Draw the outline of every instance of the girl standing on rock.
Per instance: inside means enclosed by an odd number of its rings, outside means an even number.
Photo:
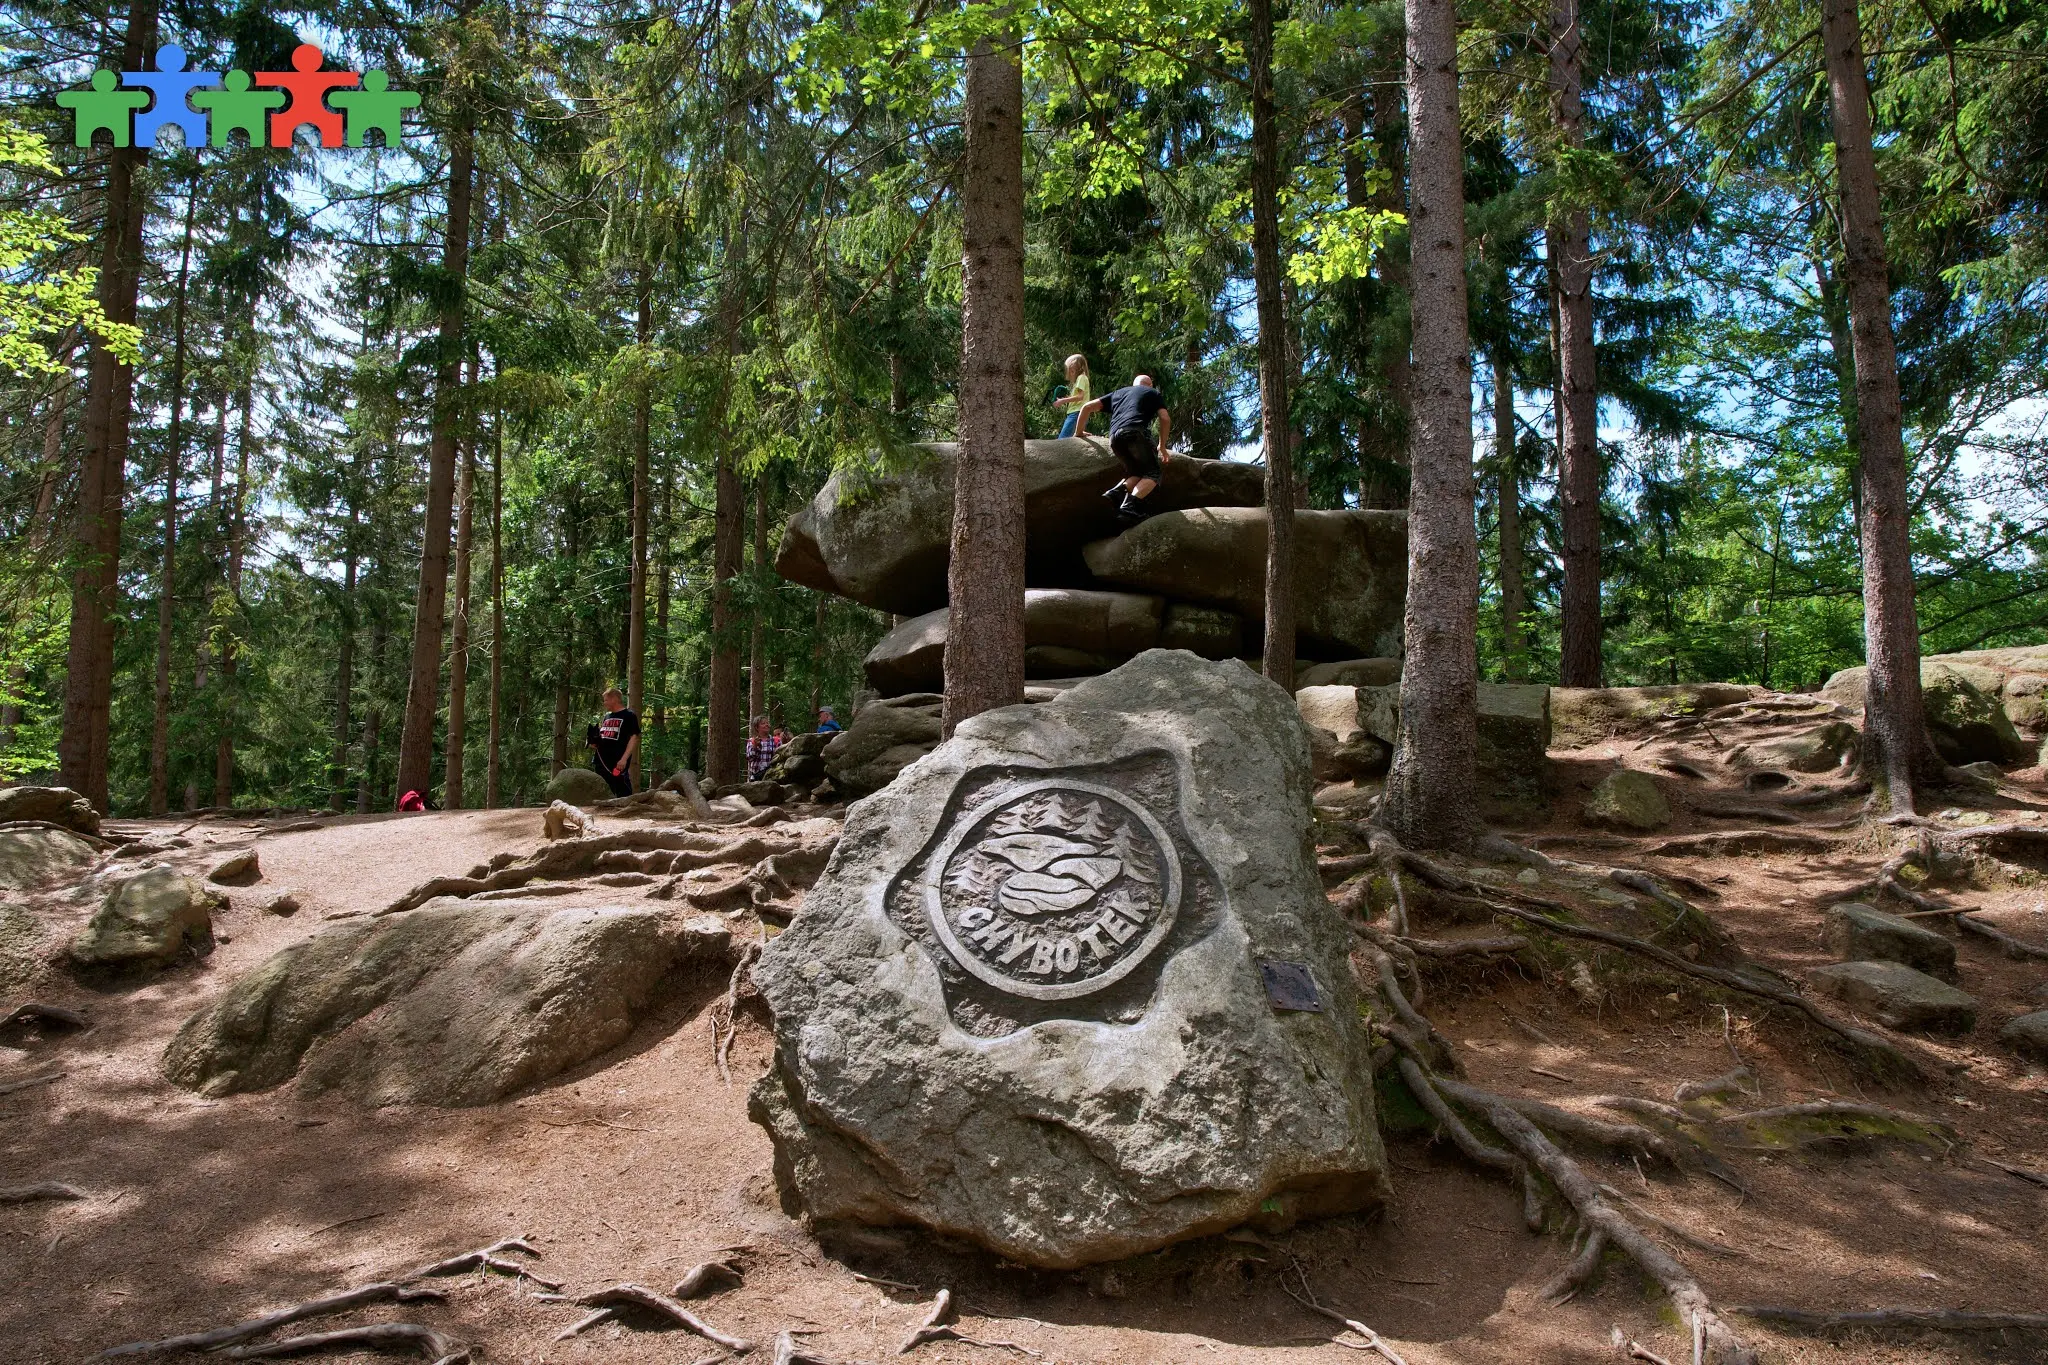
[[[1074,436],[1080,407],[1088,402],[1091,396],[1091,379],[1087,358],[1081,354],[1069,355],[1065,362],[1065,373],[1069,383],[1068,394],[1054,399],[1053,407],[1068,409],[1059,435],[1062,439]]]

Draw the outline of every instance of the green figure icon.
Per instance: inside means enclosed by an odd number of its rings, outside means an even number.
[[[118,78],[115,72],[103,69],[94,71],[91,91],[64,91],[55,95],[55,103],[74,110],[75,146],[91,147],[95,133],[102,129],[108,131],[114,148],[125,148],[131,145],[132,114],[151,103],[150,91],[117,89]]]
[[[384,70],[371,70],[363,75],[361,90],[333,90],[327,97],[330,104],[343,111],[346,117],[346,146],[357,148],[366,147],[366,134],[373,130],[382,132],[383,145],[388,148],[399,147],[402,135],[402,110],[419,106],[422,97],[416,92],[388,90],[389,76]]]
[[[285,92],[277,90],[250,90],[251,78],[248,72],[237,69],[226,72],[223,90],[194,90],[189,97],[193,106],[210,114],[210,146],[217,148],[228,148],[230,132],[240,130],[245,134],[251,147],[267,146],[267,111],[282,107],[289,99]]]

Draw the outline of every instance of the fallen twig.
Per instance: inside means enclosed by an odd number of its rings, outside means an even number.
[[[1830,1312],[1774,1306],[1732,1306],[1727,1311],[1756,1319],[1812,1329],[1835,1329],[1851,1327],[1916,1328],[1958,1331],[2048,1330],[2048,1313],[1983,1312],[1942,1309],[1891,1308],[1863,1311]]]
[[[798,1343],[791,1332],[785,1331],[778,1334],[773,1343],[771,1365],[858,1365],[858,1363],[841,1358],[824,1355],[809,1350]]]
[[[931,1308],[923,1322],[911,1332],[899,1348],[899,1354],[907,1353],[926,1342],[947,1339],[954,1335],[950,1325],[955,1313],[952,1290],[942,1287],[938,1291]]]
[[[1297,1263],[1295,1268],[1302,1281],[1303,1293],[1298,1294],[1287,1284],[1284,1274],[1281,1278],[1282,1288],[1299,1303],[1314,1313],[1336,1323],[1358,1335],[1364,1340],[1367,1349],[1378,1353],[1392,1365],[1406,1365],[1405,1360],[1373,1329],[1359,1321],[1321,1304],[1308,1284],[1306,1274]]]
[[[2000,944],[2008,957],[2020,960],[2031,959],[2048,959],[2048,946],[2026,942],[1968,913],[1958,912],[1954,916],[1954,923],[1961,929]]]
[[[53,1026],[69,1031],[84,1031],[90,1029],[91,1023],[85,1015],[65,1008],[34,1002],[28,1002],[19,1006],[0,1020],[0,1029]]]
[[[0,1096],[52,1083],[67,1076],[68,1072],[58,1071],[38,1076],[0,1084]]]
[[[369,1346],[414,1345],[437,1364],[468,1359],[468,1353],[456,1349],[445,1336],[427,1327],[408,1323],[380,1323],[300,1336],[260,1345],[228,1348],[224,1353],[229,1359],[250,1359],[303,1354],[339,1346]]]
[[[1577,1254],[1559,1273],[1539,1291],[1539,1297],[1555,1306],[1566,1302],[1590,1279],[1604,1256],[1607,1246],[1606,1235],[1596,1227],[1590,1231]]]
[[[1990,1165],[2006,1173],[2029,1183],[2048,1189],[2048,1175],[2028,1168],[2013,1165],[1990,1158],[1980,1158]]]

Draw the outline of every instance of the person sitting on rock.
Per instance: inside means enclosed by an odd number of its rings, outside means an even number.
[[[833,709],[828,706],[819,708],[816,729],[816,733],[827,734],[835,734],[840,732],[842,728],[835,718]]]
[[[1171,417],[1149,374],[1135,376],[1131,385],[1113,391],[1084,405],[1080,410],[1076,435],[1085,435],[1090,415],[1106,406],[1110,412],[1110,448],[1126,471],[1126,477],[1106,491],[1105,497],[1124,493],[1117,514],[1125,524],[1135,524],[1153,513],[1148,501],[1163,473],[1162,453],[1170,438]],[[1156,415],[1158,431],[1156,443],[1149,426]]]
[[[750,781],[760,781],[773,762],[779,745],[770,730],[770,719],[766,714],[753,717],[752,732],[746,747],[747,772]]]
[[[603,699],[607,714],[586,732],[586,744],[594,750],[593,766],[618,797],[631,796],[634,790],[631,769],[640,744],[641,724],[637,714],[627,707],[623,693],[615,687],[606,689]]]

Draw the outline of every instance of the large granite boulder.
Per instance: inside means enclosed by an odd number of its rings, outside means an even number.
[[[2043,702],[2044,673],[2048,673],[2048,648],[2036,646],[1925,657],[1921,662],[1923,705],[1931,736],[1942,756],[1955,765],[1984,760],[2008,766],[2034,761],[2033,747],[2022,738],[2020,730],[2037,735],[2048,728],[2048,705]],[[1865,705],[1868,668],[1859,666],[1832,674],[1821,690],[1821,696],[1858,711]]]
[[[97,859],[97,851],[93,843],[64,830],[35,827],[0,829],[0,892],[32,890],[79,875]]]
[[[1550,701],[1557,745],[1567,748],[1585,747],[1620,734],[1632,732],[1658,720],[1703,713],[1750,699],[1759,689],[1733,684],[1704,683],[1696,684],[1595,688],[1552,687]]]
[[[37,821],[58,825],[82,834],[97,835],[100,830],[100,815],[84,796],[68,787],[15,786],[0,789],[0,824],[15,821]]]
[[[1840,958],[1850,961],[1882,960],[1901,963],[1926,974],[1953,981],[1956,975],[1956,946],[1952,941],[1922,924],[1880,911],[1871,906],[1854,902],[1835,905],[1825,913],[1829,945]]]
[[[827,775],[823,754],[835,734],[814,732],[795,734],[779,750],[763,776],[768,781],[806,787],[814,786]]]
[[[1539,684],[1499,684],[1482,682],[1477,685],[1477,761],[1480,772],[1496,785],[1513,785],[1519,790],[1539,782],[1547,767],[1547,751],[1551,740],[1550,687]],[[1358,718],[1362,729],[1393,750],[1399,749],[1399,686],[1390,685],[1356,688]]]
[[[1976,1001],[1972,996],[1934,977],[1892,960],[1844,962],[1816,969],[1810,977],[1815,988],[1876,1019],[1886,1027],[1906,1031],[1952,1034],[1968,1033],[1976,1023]]]
[[[1407,562],[1407,521],[1402,512],[1301,510],[1295,514],[1295,604],[1298,643],[1305,656],[1344,659],[1362,655],[1393,656],[1401,653]],[[1136,591],[1156,593],[1236,613],[1245,621],[1249,639],[1256,639],[1263,620],[1268,520],[1261,507],[1205,507],[1157,515],[1120,535],[1088,545],[1084,553],[1088,567],[1102,583]]]
[[[925,613],[945,605],[958,445],[933,442],[904,449],[883,470],[836,473],[814,499],[788,522],[775,564],[779,574],[792,582],[844,596],[879,610],[906,615]],[[1100,495],[1123,474],[1102,438],[1026,441],[1025,446],[1027,581],[1033,587],[1090,586],[1090,575],[1081,555],[1083,545],[1116,532],[1116,504]],[[1163,508],[1259,505],[1263,496],[1263,470],[1253,465],[1177,457],[1168,462],[1157,498]]]
[[[825,768],[836,789],[850,800],[865,796],[888,785],[902,769],[937,746],[941,733],[941,696],[929,693],[914,693],[870,703],[862,708],[844,730],[830,740],[821,753]]]
[[[1075,589],[1029,589],[1025,594],[1026,675],[1033,678],[1055,678],[1100,671],[1160,643],[1166,603],[1154,595]],[[943,688],[943,656],[950,613],[947,607],[905,621],[879,641],[863,664],[869,683],[884,697],[919,691],[935,691]]]
[[[614,794],[605,779],[591,768],[571,766],[562,769],[552,777],[543,794],[543,802],[562,801],[574,806],[583,807],[612,798]]]
[[[1299,1217],[1375,1206],[1388,1190],[1346,930],[1322,896],[1312,849],[1307,736],[1289,695],[1241,664],[1155,650],[1043,703],[984,712],[882,793],[852,807],[833,861],[789,929],[768,943],[753,974],[775,1016],[775,1067],[754,1089],[750,1113],[770,1131],[785,1203],[820,1227],[922,1224],[1032,1266],[1065,1267],[1123,1257],[1243,1223],[1283,1226]]]
[[[1356,687],[1393,685],[1400,681],[1403,661],[1399,658],[1362,658],[1326,663],[1305,665],[1297,672],[1296,689],[1331,686]]]
[[[1861,737],[1857,729],[1846,721],[1830,720],[1814,726],[1742,746],[1730,752],[1729,761],[1746,768],[1779,769],[1808,773],[1827,772],[1852,763],[1860,752]]]
[[[396,915],[338,923],[277,953],[188,1020],[165,1051],[164,1072],[175,1083],[211,1096],[270,1089],[297,1076],[300,1093],[339,1092],[367,1105],[403,1103],[461,1106],[491,1103],[622,1043],[670,976],[693,964],[710,974],[730,969],[730,933],[723,920],[646,907],[550,909],[530,903],[441,899]]]
[[[85,967],[160,966],[174,962],[188,950],[204,955],[213,949],[211,914],[220,902],[198,882],[160,864],[114,883],[85,927],[73,938],[69,951],[73,961]]]

